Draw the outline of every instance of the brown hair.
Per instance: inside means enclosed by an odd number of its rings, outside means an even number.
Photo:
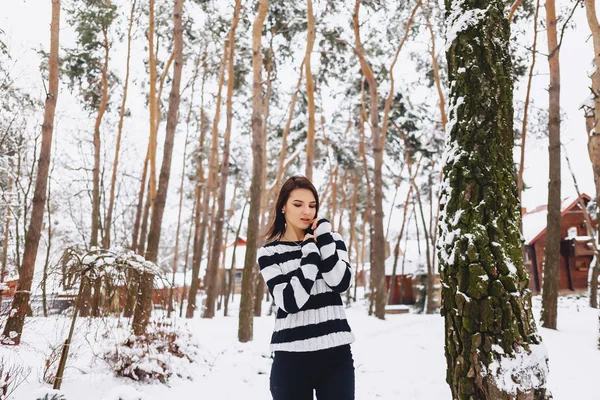
[[[275,206],[275,216],[270,227],[265,236],[268,241],[272,240],[272,239],[281,237],[285,232],[285,217],[282,211],[283,206],[286,204],[292,191],[296,189],[309,189],[313,194],[316,201],[315,214],[315,218],[317,217],[319,208],[319,197],[316,189],[310,180],[303,176],[292,176],[282,185]]]

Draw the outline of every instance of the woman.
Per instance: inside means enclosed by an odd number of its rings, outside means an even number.
[[[258,257],[261,273],[278,308],[270,349],[275,353],[270,378],[270,389],[274,400],[312,400],[314,389],[318,400],[354,400],[354,367],[350,346],[354,338],[345,316],[341,294],[349,288],[352,276],[345,244],[339,233],[331,231],[331,225],[327,219],[317,219],[319,200],[317,192],[312,183],[305,177],[295,176],[288,179],[283,185],[277,198],[274,221],[267,234],[268,243],[258,250]]]

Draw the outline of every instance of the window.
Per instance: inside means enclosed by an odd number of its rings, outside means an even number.
[[[572,238],[578,236],[578,230],[577,226],[573,226],[568,229],[567,237]]]

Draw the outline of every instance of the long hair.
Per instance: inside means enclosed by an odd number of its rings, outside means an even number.
[[[282,236],[285,232],[286,224],[284,215],[282,211],[283,206],[286,204],[292,191],[296,189],[309,189],[313,194],[316,201],[315,214],[315,218],[317,217],[319,208],[319,197],[316,189],[310,180],[303,176],[292,176],[282,185],[275,205],[274,216],[270,227],[265,236],[268,241]]]

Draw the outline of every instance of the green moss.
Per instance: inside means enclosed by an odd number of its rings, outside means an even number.
[[[515,292],[518,290],[517,285],[513,276],[501,276],[499,279],[502,283],[505,289],[509,292]]]
[[[488,294],[489,277],[488,277],[486,272],[482,265],[478,263],[474,263],[469,265],[468,282],[466,293],[471,297],[476,299],[480,299],[484,297]]]
[[[500,280],[493,280],[490,285],[490,295],[497,298],[501,297],[506,291],[503,285]]]

